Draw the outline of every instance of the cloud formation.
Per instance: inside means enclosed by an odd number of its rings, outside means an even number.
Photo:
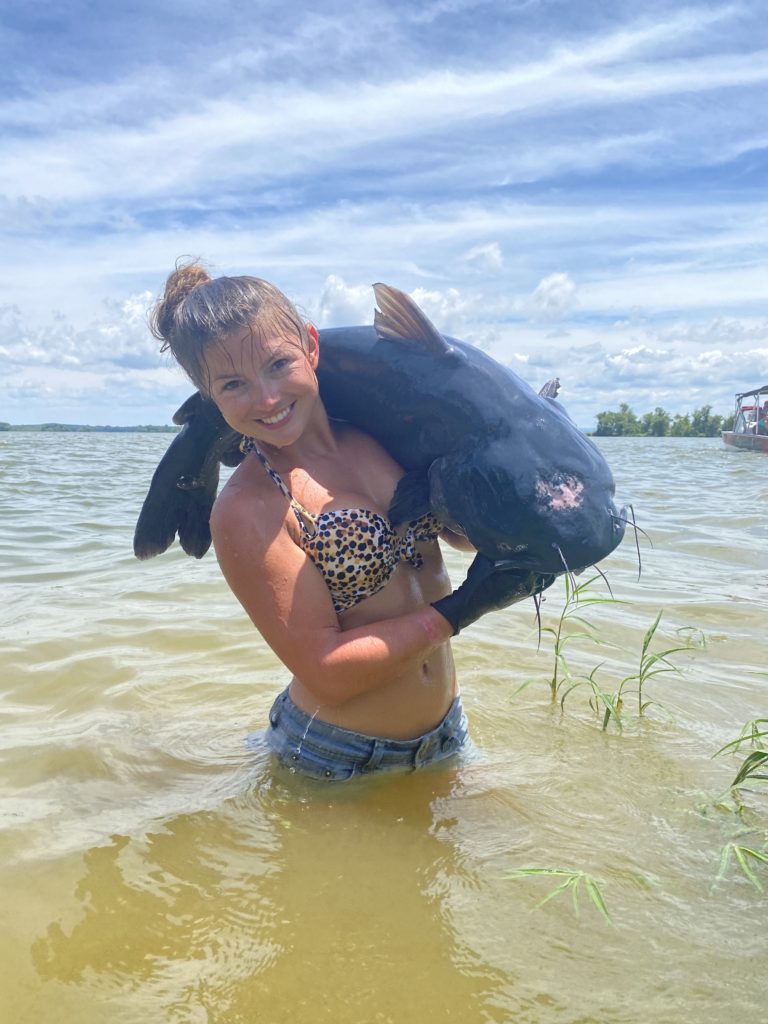
[[[33,8],[13,12],[5,27],[15,57],[0,70],[4,156],[0,171],[0,420],[167,421],[186,387],[179,372],[168,367],[146,327],[145,310],[180,254],[201,255],[216,273],[253,273],[276,280],[320,326],[373,321],[372,283],[381,280],[410,291],[439,328],[483,346],[535,382],[550,368],[563,378],[563,399],[580,424],[622,399],[643,411],[658,404],[678,412],[705,401],[726,412],[734,391],[763,381],[768,340],[768,204],[764,197],[768,134],[756,114],[767,107],[768,61],[760,12],[746,6],[697,0],[684,7],[660,0],[640,10],[626,0],[611,5],[585,0],[565,19],[558,1],[438,0],[415,7],[404,0],[362,0],[354,12],[337,0],[316,9],[267,0],[245,21],[233,0],[211,7],[199,1],[105,11],[95,25],[83,0],[41,14]]]

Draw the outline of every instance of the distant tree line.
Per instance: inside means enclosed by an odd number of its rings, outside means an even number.
[[[22,425],[13,425],[0,421],[0,431],[47,432],[142,432],[177,433],[181,428],[177,426],[153,425],[119,426],[99,425],[99,426],[76,424],[51,423]]]
[[[700,436],[708,437],[719,436],[721,431],[732,429],[733,416],[725,417],[711,413],[711,405],[704,405],[691,413],[671,415],[660,406],[638,418],[627,403],[621,403],[618,411],[606,411],[598,414],[595,436],[670,436],[677,437]]]

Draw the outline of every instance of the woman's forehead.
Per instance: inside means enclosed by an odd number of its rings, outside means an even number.
[[[226,365],[232,368],[259,368],[277,354],[287,350],[303,349],[300,339],[294,334],[290,334],[285,330],[265,330],[257,325],[249,325],[221,337],[207,347],[205,354],[206,362],[211,369]]]

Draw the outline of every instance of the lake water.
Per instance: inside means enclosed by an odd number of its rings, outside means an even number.
[[[585,685],[552,704],[552,628],[562,610],[564,587],[557,583],[543,605],[540,646],[531,601],[482,620],[455,641],[457,664],[477,753],[447,769],[327,789],[280,773],[244,745],[245,736],[265,723],[268,706],[288,678],[228,592],[211,553],[198,563],[175,549],[141,564],[130,550],[136,516],[167,434],[0,434],[1,744],[0,813],[2,1022],[131,1022],[365,1024],[451,1021],[529,1024],[763,1023],[768,1016],[768,898],[731,862],[717,882],[723,848],[732,841],[759,849],[768,831],[768,801],[755,783],[738,812],[727,788],[747,752],[712,757],[750,719],[768,716],[766,637],[768,586],[768,458],[727,449],[716,439],[612,439],[602,442],[623,500],[629,500],[652,543],[641,537],[642,574],[630,539],[602,565],[618,603],[583,607],[603,646],[577,638],[566,651],[573,676],[594,676],[607,693],[635,671],[644,633],[664,609],[652,650],[688,645],[671,659],[679,671],[650,678],[643,695],[660,703],[638,718],[634,696],[623,705],[623,731],[591,710]],[[509,876],[528,867],[585,872],[596,880],[612,920],[606,922],[583,887],[577,916],[568,890],[539,906],[562,878]],[[457,583],[468,561],[453,551],[447,558]],[[755,879],[768,889],[768,867],[754,861]]]

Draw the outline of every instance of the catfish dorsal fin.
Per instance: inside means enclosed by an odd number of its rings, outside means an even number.
[[[556,399],[560,390],[560,382],[559,378],[555,378],[546,382],[541,388],[538,393],[540,397]]]
[[[434,355],[444,355],[454,351],[409,295],[395,288],[381,283],[375,283],[373,287],[378,307],[375,311],[374,320],[374,328],[381,337],[396,341],[419,341]]]

